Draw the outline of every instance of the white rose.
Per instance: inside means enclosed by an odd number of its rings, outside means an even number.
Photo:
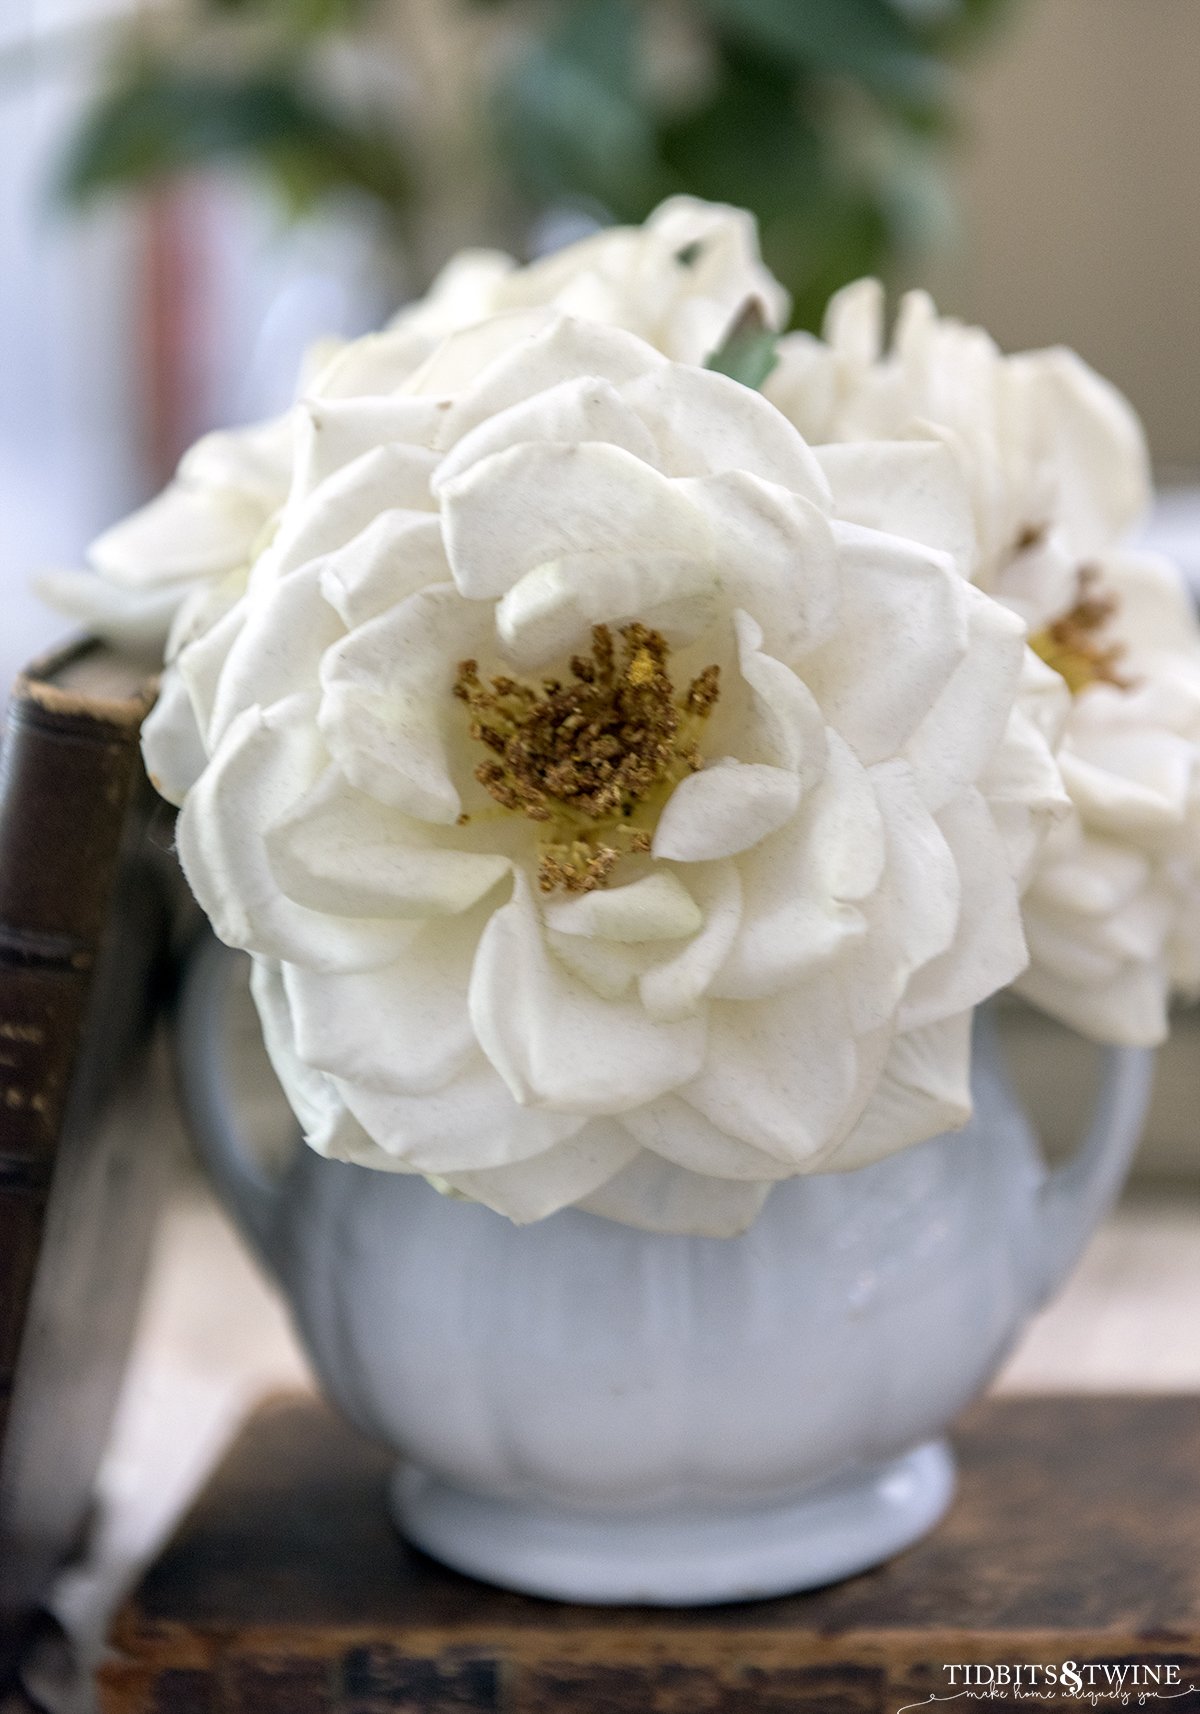
[[[464,251],[445,268],[425,298],[401,312],[384,332],[348,345],[328,340],[308,354],[299,393],[331,397],[385,393],[402,383],[446,335],[503,311],[549,306],[625,328],[673,358],[699,364],[716,349],[740,310],[753,299],[775,327],[786,321],[789,297],[761,262],[753,217],[742,210],[681,196],[668,200],[640,227],[606,229],[525,268],[500,252]],[[287,497],[293,466],[294,421],[291,413],[272,421],[207,436],[186,454],[176,478],[159,497],[100,537],[88,552],[93,573],[56,571],[38,579],[42,598],[99,634],[142,651],[159,652],[182,603],[191,602],[182,626],[189,632],[210,608],[209,590],[243,578],[261,538]]]
[[[801,333],[781,340],[778,364],[763,389],[812,444],[935,437],[948,448],[966,479],[979,549],[973,576],[982,587],[999,594],[1037,629],[1073,604],[1078,565],[1120,539],[1141,518],[1150,498],[1149,463],[1138,418],[1117,390],[1064,347],[1006,357],[984,331],[938,315],[927,293],[910,291],[902,301],[890,350],[884,345],[883,292],[878,282],[864,279],[831,299],[822,341]]]
[[[1060,796],[1056,770],[1031,720],[1013,721],[1025,628],[967,581],[951,553],[837,518],[821,468],[795,430],[758,394],[719,374],[671,362],[628,333],[539,311],[501,317],[453,336],[390,396],[309,402],[291,497],[241,600],[179,654],[146,740],[151,771],[170,772],[196,723],[205,743],[179,822],[185,871],[221,937],[255,955],[255,990],[273,1058],[314,1148],[368,1165],[415,1173],[525,1221],[572,1203],[646,1227],[720,1234],[744,1229],[777,1179],[859,1164],[966,1120],[971,1009],[1025,964],[1009,834]],[[940,482],[948,538],[961,533],[962,485],[946,464],[929,474],[929,518]],[[901,491],[908,465],[886,446],[874,452],[882,493]]]
[[[115,644],[161,657],[165,640],[182,603],[232,577],[244,577],[256,546],[286,495],[291,468],[293,425],[290,414],[245,428],[208,434],[188,450],[172,483],[151,502],[98,537],[87,550],[91,571],[44,572],[36,581],[38,592],[49,604]]]
[[[1150,1046],[1165,1038],[1171,990],[1194,996],[1200,987],[1200,635],[1190,597],[1174,565],[1148,553],[1112,550],[1094,560],[1094,600],[1113,610],[1098,628],[1099,641],[1085,629],[1077,672],[1093,670],[1092,650],[1118,650],[1104,676],[1083,679],[1074,698],[1058,758],[1075,813],[1047,841],[1024,904],[1032,964],[1015,985],[1028,999],[1098,1040]],[[1053,650],[1063,623],[1038,645]],[[1066,620],[1066,642],[1071,647],[1071,621]]]
[[[1044,674],[1028,668],[1021,706],[1061,748],[1062,770],[1073,808],[1045,846],[1025,900],[1031,965],[1015,986],[1032,1001],[1083,1032],[1104,1041],[1147,1046],[1164,1038],[1170,989],[1200,989],[1200,626],[1177,570],[1122,545],[1150,500],[1148,460],[1140,425],[1126,400],[1071,352],[1059,349],[1005,357],[982,330],[939,318],[924,293],[903,300],[890,350],[884,344],[882,293],[876,282],[862,280],[832,300],[823,339],[788,336],[766,391],[812,441],[833,443],[819,453],[840,504],[850,515],[871,522],[870,441],[888,439],[937,442],[966,477],[979,549],[971,575],[1030,624],[1032,646],[1072,692],[1059,717],[1048,699]],[[921,535],[919,484],[910,487],[907,516]]]
[[[744,210],[678,195],[664,202],[641,226],[605,229],[521,269],[497,252],[470,253],[451,264],[435,284],[424,305],[401,313],[392,324],[398,332],[416,328],[442,335],[493,313],[547,306],[634,332],[670,358],[699,365],[719,346],[735,317],[750,299],[759,303],[770,326],[784,326],[789,308],[788,294],[761,261],[754,217]]]

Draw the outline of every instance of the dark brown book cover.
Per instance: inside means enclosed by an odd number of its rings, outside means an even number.
[[[23,1627],[58,1566],[86,1527],[92,1485],[110,1422],[134,1321],[161,1173],[151,1111],[153,1036],[165,982],[171,929],[169,823],[154,829],[161,812],[141,768],[138,730],[153,698],[136,667],[92,642],[77,644],[29,670],[16,684],[0,751],[0,1681],[10,1665]]]

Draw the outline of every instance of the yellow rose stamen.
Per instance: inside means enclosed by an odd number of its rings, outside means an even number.
[[[701,766],[696,734],[719,698],[719,668],[712,664],[694,679],[679,702],[667,666],[670,650],[660,633],[636,622],[622,628],[620,663],[609,626],[593,627],[591,652],[571,659],[569,682],[547,677],[538,688],[503,674],[483,683],[475,660],[461,662],[452,692],[471,712],[470,736],[494,753],[475,768],[475,777],[499,805],[543,824],[538,875],[542,891],[588,892],[606,884],[621,857],[650,851],[653,813],[677,781]]]
[[[1120,642],[1104,642],[1101,635],[1117,610],[1118,602],[1112,595],[1099,592],[1099,575],[1095,568],[1085,566],[1079,570],[1076,602],[1070,610],[1043,630],[1030,637],[1030,647],[1064,679],[1073,696],[1093,684],[1103,682],[1122,689],[1129,689],[1129,681],[1118,672],[1118,664],[1125,651]]]

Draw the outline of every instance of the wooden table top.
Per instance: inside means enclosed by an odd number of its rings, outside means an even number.
[[[940,1529],[886,1565],[828,1588],[784,1599],[692,1610],[576,1607],[495,1590],[445,1569],[401,1543],[389,1520],[383,1492],[390,1460],[311,1398],[274,1399],[256,1413],[179,1532],[121,1615],[113,1636],[118,1655],[100,1674],[104,1714],[417,1714],[462,1714],[475,1709],[532,1714],[896,1714],[903,1705],[951,1695],[948,1664],[1124,1662],[1160,1672],[1143,1705],[1200,1714],[1200,1397],[1074,1397],[995,1399],[973,1409],[954,1436],[960,1464],[960,1494]],[[1014,1707],[1074,1709],[1093,1705],[1069,1689],[1043,1687],[1037,1700],[1004,1695]]]

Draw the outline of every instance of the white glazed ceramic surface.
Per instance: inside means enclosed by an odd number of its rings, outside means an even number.
[[[481,1206],[443,1198],[421,1179],[327,1161],[305,1148],[280,1184],[267,1182],[241,1150],[218,1072],[218,1019],[239,962],[213,942],[196,957],[180,1021],[181,1069],[194,1129],[218,1186],[285,1290],[327,1392],[361,1428],[392,1446],[403,1461],[392,1492],[400,1527],[417,1543],[455,1567],[534,1593],[591,1601],[696,1602],[744,1598],[813,1586],[870,1566],[925,1533],[946,1509],[954,1482],[943,1429],[989,1379],[1029,1317],[1068,1271],[1087,1235],[1117,1192],[1137,1139],[1151,1081],[1149,1053],[1110,1049],[1092,1132],[1068,1167],[1051,1174],[1006,1079],[991,1017],[977,1019],[972,1124],[856,1172],[795,1178],[776,1187],[755,1226],[735,1240],[649,1234],[570,1209],[522,1229]]]

